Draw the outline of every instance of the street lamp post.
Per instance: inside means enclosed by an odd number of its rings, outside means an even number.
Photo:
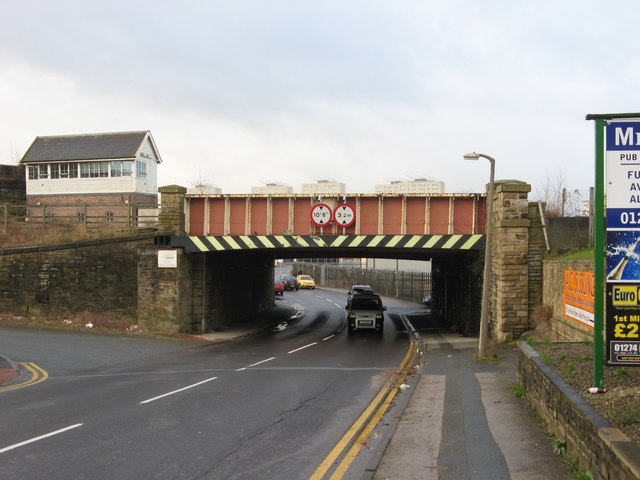
[[[494,186],[495,159],[487,155],[474,152],[463,155],[465,160],[477,160],[480,158],[486,158],[490,163],[490,176],[489,189],[487,197],[487,224],[483,279],[483,287],[479,336],[478,355],[480,359],[486,357],[486,351],[488,331],[489,298],[490,290],[491,254],[493,227],[493,208]]]

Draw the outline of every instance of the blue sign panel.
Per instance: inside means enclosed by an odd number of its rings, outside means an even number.
[[[607,216],[606,220],[608,229],[636,229],[640,228],[640,207],[638,208],[613,208],[607,209]]]
[[[606,127],[606,151],[640,150],[640,122],[613,122]]]

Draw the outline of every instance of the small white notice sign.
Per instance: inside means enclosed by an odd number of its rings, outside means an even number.
[[[158,268],[177,268],[177,250],[158,250]]]

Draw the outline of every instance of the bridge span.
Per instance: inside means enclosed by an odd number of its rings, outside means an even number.
[[[479,316],[478,292],[481,287],[482,257],[485,246],[486,196],[482,194],[403,194],[285,195],[187,194],[187,189],[176,184],[159,188],[162,201],[158,234],[155,241],[156,250],[177,250],[177,269],[158,268],[153,252],[144,260],[140,281],[151,286],[162,285],[174,297],[158,296],[153,288],[148,289],[149,298],[139,295],[139,301],[145,305],[142,321],[152,323],[163,317],[183,330],[185,324],[200,325],[202,329],[216,328],[217,318],[227,318],[229,311],[241,316],[237,309],[241,306],[249,312],[273,302],[272,282],[274,260],[280,258],[403,258],[432,260],[434,269],[433,286],[446,304],[449,317],[468,317],[473,324]],[[529,327],[528,320],[541,290],[541,271],[544,243],[538,205],[527,202],[530,185],[516,180],[497,181],[493,201],[494,236],[492,257],[490,327],[499,340],[511,340]],[[311,215],[320,204],[335,215],[330,221],[318,221]],[[248,294],[227,287],[244,284],[247,278],[252,278],[252,285],[263,285]],[[346,205],[353,216],[342,225],[334,212]]]
[[[197,195],[189,194],[184,196],[185,206],[185,233],[198,236],[271,235],[421,235],[484,234],[486,217],[486,197],[479,194],[353,194],[322,196],[307,194],[250,195],[226,194]],[[323,206],[331,215],[341,208],[347,208],[351,216],[349,221],[342,222],[336,218],[327,218],[326,222],[314,222],[312,213],[317,206]]]

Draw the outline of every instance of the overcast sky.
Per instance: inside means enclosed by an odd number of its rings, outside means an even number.
[[[191,186],[200,181],[221,187],[224,193],[249,193],[251,187],[279,181],[300,191],[300,185],[325,178],[345,182],[350,193],[373,193],[375,184],[424,176],[445,182],[447,192],[483,192],[490,173],[488,161],[463,161],[463,154],[474,150],[496,158],[496,178],[524,180],[540,191],[546,180],[565,177],[568,189],[586,189],[594,183],[594,124],[584,119],[587,113],[640,112],[640,3],[636,0],[546,0],[521,2],[509,0],[334,0],[120,1],[64,1],[0,0],[0,164],[15,164],[37,136],[139,130],[151,130],[163,160],[159,168],[159,184]]]

